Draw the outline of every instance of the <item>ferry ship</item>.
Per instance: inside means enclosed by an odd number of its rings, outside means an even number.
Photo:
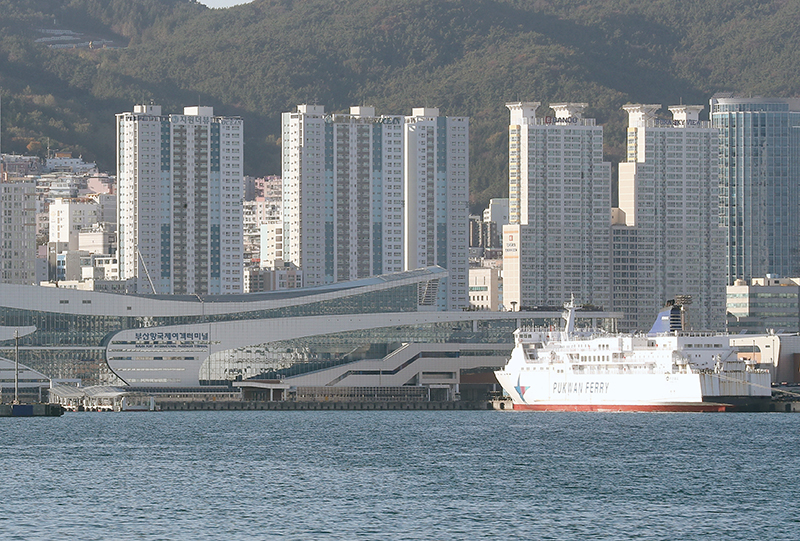
[[[684,304],[672,300],[660,313],[648,334],[613,334],[596,331],[580,332],[575,329],[575,300],[565,305],[563,330],[521,328],[515,331],[515,346],[505,367],[495,372],[497,379],[512,401],[514,410],[570,411],[724,411],[729,409],[758,407],[771,400],[771,380],[769,371],[757,368],[753,361],[740,359],[735,348],[730,346],[730,335],[684,330],[685,316]]]

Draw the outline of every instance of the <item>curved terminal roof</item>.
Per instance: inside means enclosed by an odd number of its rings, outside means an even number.
[[[0,326],[0,341],[11,340],[15,338],[15,332],[17,337],[22,337],[32,333],[36,331],[36,327],[34,326],[14,327]]]
[[[154,317],[220,315],[263,310],[308,304],[370,292],[446,278],[448,275],[446,269],[436,266],[315,287],[245,294],[220,296],[214,295],[136,295],[9,284],[0,284],[0,308],[7,308],[77,315]]]
[[[45,375],[22,364],[19,364],[19,369],[18,384],[20,388],[48,386],[51,380]],[[0,356],[0,387],[8,388],[9,387],[13,389],[15,377],[15,361]]]

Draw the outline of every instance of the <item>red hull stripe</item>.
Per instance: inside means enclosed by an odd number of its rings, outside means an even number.
[[[582,412],[586,411],[597,412],[718,412],[725,412],[728,404],[704,403],[696,403],[685,404],[623,404],[619,405],[607,404],[513,404],[513,410],[572,412]]]

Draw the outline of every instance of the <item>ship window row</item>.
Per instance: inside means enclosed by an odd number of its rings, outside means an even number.
[[[606,362],[606,363],[610,361],[610,357],[606,355],[600,355],[588,356],[580,355],[580,362],[595,362],[597,363],[602,362]]]

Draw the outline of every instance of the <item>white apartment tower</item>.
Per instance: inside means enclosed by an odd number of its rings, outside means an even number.
[[[135,278],[139,293],[178,294],[234,294],[243,292],[242,260],[243,122],[240,118],[214,116],[212,107],[186,107],[182,115],[162,115],[160,105],[136,105],[133,112],[117,114],[118,248],[121,279]]]
[[[296,112],[283,114],[282,124],[283,232],[283,259],[302,268],[305,285],[311,286],[436,265],[447,268],[450,276],[437,291],[439,308],[462,308],[467,302],[468,118],[439,117],[438,109],[412,109],[412,116],[385,115],[377,116],[373,107],[351,107],[349,114],[326,114],[322,105],[299,105]]]
[[[376,116],[374,107],[352,107],[349,114],[325,114],[323,105],[299,105],[296,113],[284,113],[282,119],[283,223],[283,259],[302,268],[306,287],[402,271],[402,188],[403,116]]]
[[[610,257],[611,197],[611,164],[603,161],[603,129],[592,119],[583,117],[584,103],[549,104],[555,115],[536,116],[540,102],[518,102],[505,104],[510,111],[509,145],[509,225],[503,228],[504,268],[504,308],[512,310],[536,306],[560,306],[574,295],[577,303],[609,307],[611,298]]]
[[[468,117],[441,117],[437,108],[413,108],[411,116],[405,118],[405,150],[404,154],[405,172],[404,194],[405,204],[405,258],[404,271],[438,265],[448,270],[448,277],[440,286],[436,303],[439,309],[458,310],[468,306],[468,238],[469,134]]]
[[[657,118],[660,105],[629,104],[624,107],[630,117],[627,135],[627,161],[619,165],[619,209],[615,210],[613,233],[613,309],[625,313],[619,325],[622,330],[648,330],[653,322],[654,314],[669,300],[681,295],[691,295],[693,303],[689,306],[690,324],[695,329],[724,330],[725,302],[725,232],[719,225],[718,166],[719,155],[718,132],[709,122],[698,120],[703,107],[682,105],[669,107],[672,119]]]
[[[35,183],[27,180],[4,179],[0,184],[0,238],[0,282],[13,284],[32,285],[36,283],[36,223],[35,200]]]

